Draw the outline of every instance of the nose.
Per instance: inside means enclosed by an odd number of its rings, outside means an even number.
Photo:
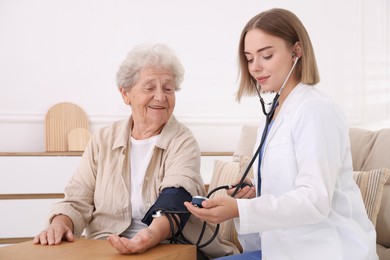
[[[154,99],[158,101],[162,101],[166,99],[166,96],[163,90],[161,89],[163,88],[156,88],[154,95]]]
[[[256,58],[254,58],[252,62],[252,63],[249,64],[249,68],[250,72],[254,73],[255,72],[261,72],[263,69],[263,67],[260,61],[260,59]]]

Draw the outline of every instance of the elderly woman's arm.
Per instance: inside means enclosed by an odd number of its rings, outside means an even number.
[[[117,235],[111,235],[108,239],[112,246],[118,251],[123,254],[130,254],[143,252],[147,249],[155,246],[162,241],[172,237],[171,225],[166,215],[156,218],[152,216],[160,209],[164,209],[164,211],[174,211],[178,212],[182,211],[183,213],[174,216],[178,222],[172,221],[173,227],[173,233],[175,234],[178,229],[177,225],[183,228],[189,217],[190,213],[184,213],[187,209],[183,206],[184,201],[191,201],[191,195],[184,188],[167,188],[162,191],[154,205],[151,207],[142,220],[142,222],[148,225],[148,227],[141,230],[132,238],[130,239],[123,237],[122,238]]]
[[[154,218],[152,222],[148,227],[141,230],[132,238],[130,239],[116,235],[112,235],[108,237],[108,240],[113,247],[118,251],[123,254],[127,254],[140,253],[148,249],[157,245],[162,241],[167,239],[171,237],[171,232],[169,220],[165,216],[161,216],[163,217]]]

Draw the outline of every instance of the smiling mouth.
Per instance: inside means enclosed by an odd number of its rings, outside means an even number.
[[[266,76],[264,77],[257,77],[256,80],[260,83],[266,81],[269,77],[270,76]]]
[[[149,108],[154,109],[167,109],[165,107],[161,106],[149,106]]]

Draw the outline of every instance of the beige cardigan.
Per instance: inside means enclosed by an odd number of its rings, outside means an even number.
[[[130,119],[119,121],[97,131],[92,138],[85,150],[78,168],[65,189],[65,196],[64,200],[54,205],[51,212],[50,221],[55,215],[62,214],[69,216],[73,222],[75,235],[80,236],[85,228],[87,238],[94,239],[103,239],[112,234],[120,234],[131,224],[130,175],[130,141],[132,121],[131,116]],[[161,191],[167,187],[183,187],[192,195],[205,195],[204,185],[200,173],[200,151],[197,143],[190,130],[180,123],[172,116],[164,127],[158,140],[150,163],[147,169],[142,189],[143,202],[148,210],[153,205]],[[218,238],[203,250],[208,255],[214,257],[228,254],[237,253],[237,249],[231,244]],[[202,222],[191,216],[185,227],[184,231],[185,237],[195,244]],[[211,225],[207,227],[204,242],[211,236],[214,229]]]

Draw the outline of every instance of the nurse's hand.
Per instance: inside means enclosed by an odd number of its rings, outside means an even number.
[[[202,208],[197,207],[193,205],[193,204],[189,202],[185,202],[184,204],[191,213],[198,218],[211,223],[216,224],[223,222],[229,219],[234,218],[239,216],[238,208],[236,199],[231,197],[217,197],[219,198],[209,199],[202,202]]]
[[[240,189],[239,190],[234,197],[234,198],[238,198],[242,199],[243,198],[247,199],[256,197],[256,192],[255,188],[252,184],[252,182],[250,178],[246,178],[244,182],[245,183],[248,185]],[[227,193],[230,197],[232,195],[236,188],[237,187],[234,187],[228,190],[227,189]],[[239,179],[238,181],[233,185],[237,185],[239,183]]]

